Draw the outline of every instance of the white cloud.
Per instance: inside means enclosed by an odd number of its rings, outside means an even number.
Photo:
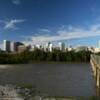
[[[21,1],[19,0],[12,0],[12,3],[16,5],[20,5],[21,3]]]
[[[48,34],[40,35],[38,34],[34,36],[35,35],[31,36],[28,36],[28,39],[26,41],[22,41],[26,44],[43,44],[50,41],[52,42],[53,41],[59,41],[71,39],[83,38],[96,36],[100,36],[100,24],[95,24],[97,25],[92,25],[88,28],[90,29],[86,29],[77,27],[71,27],[71,31],[70,31],[67,29],[63,29],[61,28],[56,31],[56,35],[52,35]]]
[[[44,32],[48,33],[51,32],[49,29],[43,28],[45,29],[39,29],[38,31],[43,33]]]
[[[13,29],[14,30],[19,28],[17,27],[16,24],[24,22],[26,20],[20,19],[14,19],[13,21],[13,19],[9,21],[4,21],[2,22],[6,25],[4,25],[4,29]]]
[[[96,25],[92,25],[91,27],[91,31],[96,31],[100,30],[100,24]]]

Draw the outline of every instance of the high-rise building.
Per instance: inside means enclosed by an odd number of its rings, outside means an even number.
[[[46,42],[46,47],[49,48],[49,46],[51,43],[49,41],[47,44]]]
[[[60,51],[65,52],[65,43],[59,42],[59,47]]]
[[[47,42],[49,43],[46,43],[46,51],[48,51],[52,52],[53,48],[53,44],[51,42]]]
[[[23,51],[27,50],[27,47],[25,45],[22,45],[18,46],[18,53],[25,52]]]
[[[9,52],[11,51],[11,46],[10,41],[4,40],[4,51]]]
[[[23,43],[19,42],[13,42],[13,50],[14,52],[18,52],[18,47],[24,45]]]
[[[52,52],[53,48],[53,44],[50,43],[49,46],[49,51]]]

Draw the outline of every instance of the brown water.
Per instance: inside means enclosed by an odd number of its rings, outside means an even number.
[[[92,77],[91,67],[90,64],[86,63],[79,63],[75,64],[65,63],[36,63],[32,64],[28,64],[12,65],[0,65],[0,84],[20,84],[18,83],[30,84],[34,85],[39,92],[44,95],[55,96],[90,96],[95,95],[95,83]]]

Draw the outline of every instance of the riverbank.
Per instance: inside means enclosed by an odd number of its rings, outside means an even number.
[[[5,68],[8,67],[4,65],[22,65],[27,64],[25,65],[36,64],[85,64],[83,63],[89,64],[91,62],[68,62],[62,61],[64,62],[56,61],[32,61],[34,62],[24,63],[13,63],[15,64],[11,63],[13,64],[8,63],[4,64],[0,64],[1,65],[0,68]]]
[[[0,98],[2,98],[2,100],[4,99],[11,100],[17,100],[15,99],[20,100],[100,100],[100,98],[95,96],[85,97],[80,96],[76,97],[72,96],[66,97],[68,96],[64,97],[66,96],[49,96],[39,95],[38,91],[37,93],[35,89],[35,88],[30,85],[24,85],[26,84],[22,85],[14,85],[8,84],[10,85],[0,85]]]
[[[46,52],[38,50],[30,52],[29,51],[25,51],[21,53],[12,54],[6,53],[1,53],[0,56],[0,64],[24,64],[38,62],[89,62],[90,60],[90,56],[91,52],[87,51],[81,51],[77,52],[73,51],[67,52],[56,51],[50,52]]]

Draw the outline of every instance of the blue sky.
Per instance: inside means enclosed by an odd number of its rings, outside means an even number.
[[[49,41],[54,42],[64,41],[66,44],[71,45],[83,45],[94,46],[98,46],[98,42],[100,39],[100,0],[0,0],[0,48],[2,45],[2,41],[5,39],[13,41],[21,41],[25,43],[26,44],[44,44],[44,43]]]

